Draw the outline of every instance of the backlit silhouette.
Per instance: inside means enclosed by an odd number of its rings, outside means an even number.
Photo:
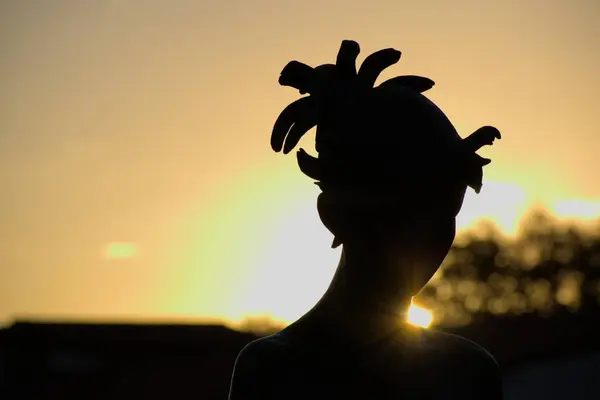
[[[297,61],[290,62],[282,71],[279,84],[295,88],[307,95],[287,106],[276,120],[271,137],[272,149],[288,153],[294,149],[304,134],[316,126],[316,158],[302,149],[297,152],[298,164],[303,173],[314,179],[322,191],[318,198],[317,207],[322,222],[334,235],[333,247],[343,246],[341,261],[329,288],[318,303],[300,319],[280,332],[252,342],[241,351],[235,365],[230,392],[230,400],[259,399],[355,399],[428,398],[499,399],[501,384],[498,367],[494,359],[478,345],[457,336],[426,330],[406,324],[405,314],[412,299],[435,273],[451,247],[455,234],[455,217],[460,209],[467,186],[480,192],[484,166],[491,161],[476,154],[477,150],[501,137],[497,128],[483,127],[462,140],[444,113],[422,94],[435,84],[429,78],[415,76],[398,76],[373,87],[380,73],[400,59],[401,52],[393,49],[380,50],[367,57],[358,71],[355,67],[360,45],[353,41],[343,41],[335,64],[326,64],[314,68]]]

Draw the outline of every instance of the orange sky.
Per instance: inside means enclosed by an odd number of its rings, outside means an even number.
[[[539,201],[563,214],[599,215],[600,209],[600,157],[600,97],[600,4],[596,0],[414,1],[233,1],[217,0],[43,1],[23,0],[0,3],[0,176],[3,192],[0,202],[0,322],[23,316],[107,318],[155,318],[214,317],[236,319],[248,314],[268,313],[286,320],[294,319],[318,299],[332,275],[339,253],[329,249],[330,236],[320,224],[314,207],[316,187],[296,169],[294,158],[273,154],[268,143],[272,123],[283,107],[299,96],[294,90],[277,85],[278,72],[293,58],[314,65],[334,61],[341,39],[357,39],[365,55],[386,46],[402,50],[402,60],[383,75],[418,74],[432,78],[437,84],[428,94],[447,114],[463,136],[485,124],[496,125],[505,135],[497,145],[481,152],[495,161],[485,170],[487,183],[479,197],[470,194],[459,220],[461,227],[486,214],[508,230],[532,201]],[[312,149],[310,134],[301,145]]]

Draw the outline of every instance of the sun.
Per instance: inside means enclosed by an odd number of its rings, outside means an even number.
[[[418,306],[411,302],[408,312],[407,318],[407,322],[413,325],[421,327],[426,328],[430,327],[433,321],[433,314],[428,310],[424,308]]]

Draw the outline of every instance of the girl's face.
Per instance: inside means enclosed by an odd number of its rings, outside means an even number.
[[[402,241],[396,248],[403,252],[399,256],[399,260],[397,267],[402,269],[400,278],[405,282],[409,291],[414,295],[423,288],[436,272],[442,263],[449,251],[455,238],[455,218],[451,216],[433,219],[425,218],[420,223],[414,226],[412,234],[409,238]],[[402,259],[409,260],[408,266]]]
[[[388,250],[391,257],[396,257],[399,270],[397,279],[401,279],[407,284],[410,291],[416,294],[433,276],[443,261],[450,249],[455,238],[456,230],[456,217],[462,205],[466,187],[465,185],[441,196],[427,206],[420,209],[416,208],[411,216],[407,214],[405,209],[398,209],[398,221],[389,220],[396,226],[388,225],[389,235]]]
[[[377,283],[373,286],[392,292],[402,292],[416,295],[435,273],[448,253],[455,237],[455,218],[462,205],[466,185],[459,185],[450,190],[438,191],[436,196],[427,196],[428,201],[416,201],[407,206],[406,192],[382,193],[361,190],[341,193],[324,192],[319,196],[318,207],[321,218],[326,227],[346,246],[360,246],[373,253],[373,259],[386,259],[385,268],[376,270],[367,269],[368,273],[364,278]]]

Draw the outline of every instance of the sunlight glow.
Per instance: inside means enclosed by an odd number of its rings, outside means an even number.
[[[214,220],[209,231],[213,241],[217,242],[217,234],[222,226],[236,226],[236,229],[225,230],[227,240],[223,239],[223,243],[236,243],[237,252],[227,252],[226,248],[195,246],[191,252],[195,254],[189,268],[199,272],[193,265],[210,265],[214,264],[237,266],[223,271],[221,283],[217,284],[216,272],[196,281],[212,282],[212,287],[218,288],[214,294],[207,286],[184,295],[179,282],[173,297],[179,296],[184,304],[198,304],[200,295],[222,296],[219,309],[211,310],[214,315],[219,315],[231,321],[242,321],[250,315],[269,315],[274,322],[288,324],[298,319],[313,306],[327,289],[339,261],[341,248],[331,250],[330,245],[332,237],[319,219],[315,205],[318,189],[312,186],[303,186],[288,190],[281,190],[290,186],[288,175],[274,176],[273,172],[255,171],[242,184],[235,185],[226,197],[232,201],[219,203],[212,213]],[[485,181],[485,188],[480,195],[468,194],[459,220],[459,228],[464,228],[483,217],[497,222],[500,227],[509,230],[516,225],[522,209],[526,208],[523,190],[515,185]],[[425,328],[432,324],[433,316],[430,311],[412,304],[408,312],[408,323]],[[206,314],[207,310],[196,309],[189,312]],[[227,302],[224,287],[231,289]]]
[[[327,289],[340,258],[341,249],[330,249],[332,237],[319,219],[315,204],[319,189],[314,185],[293,185],[289,174],[296,174],[295,165],[291,164],[287,170],[269,165],[250,169],[227,187],[212,204],[202,203],[197,211],[188,210],[185,220],[186,228],[182,230],[180,236],[173,239],[173,258],[168,261],[173,270],[183,271],[169,283],[169,303],[166,308],[182,310],[187,315],[208,315],[225,319],[231,324],[246,323],[246,319],[268,316],[273,323],[286,325],[298,319],[316,303]]]
[[[509,183],[484,181],[481,193],[477,195],[473,190],[468,190],[466,194],[462,209],[457,217],[457,226],[458,230],[472,228],[480,219],[484,219],[494,222],[506,234],[511,235],[517,232],[520,220],[526,212],[529,206],[527,197],[523,188],[517,185]]]
[[[315,204],[319,191],[314,185],[292,185],[290,175],[297,172],[266,166],[249,170],[226,189],[212,205],[202,204],[202,210],[192,213],[199,217],[185,218],[189,227],[177,240],[185,246],[173,252],[178,257],[168,262],[176,270],[186,271],[170,283],[169,308],[181,309],[187,315],[198,315],[220,317],[237,326],[274,324],[284,326],[295,321],[314,306],[326,290],[336,269],[342,248],[330,249],[332,237],[319,219]],[[457,222],[458,230],[468,229],[482,219],[492,221],[506,234],[517,230],[519,218],[527,212],[529,199],[522,188],[513,184],[486,181],[480,195],[469,190]],[[432,311],[412,303],[404,318],[412,325],[427,328],[434,322]],[[230,251],[233,244],[236,251]]]
[[[563,201],[558,203],[553,207],[553,211],[556,217],[563,218],[569,218],[587,220],[595,219],[600,217],[600,201],[570,200],[568,201]]]
[[[428,310],[424,308],[418,306],[413,303],[411,303],[408,311],[407,320],[410,324],[424,328],[428,328],[432,324],[433,320],[433,314]]]

